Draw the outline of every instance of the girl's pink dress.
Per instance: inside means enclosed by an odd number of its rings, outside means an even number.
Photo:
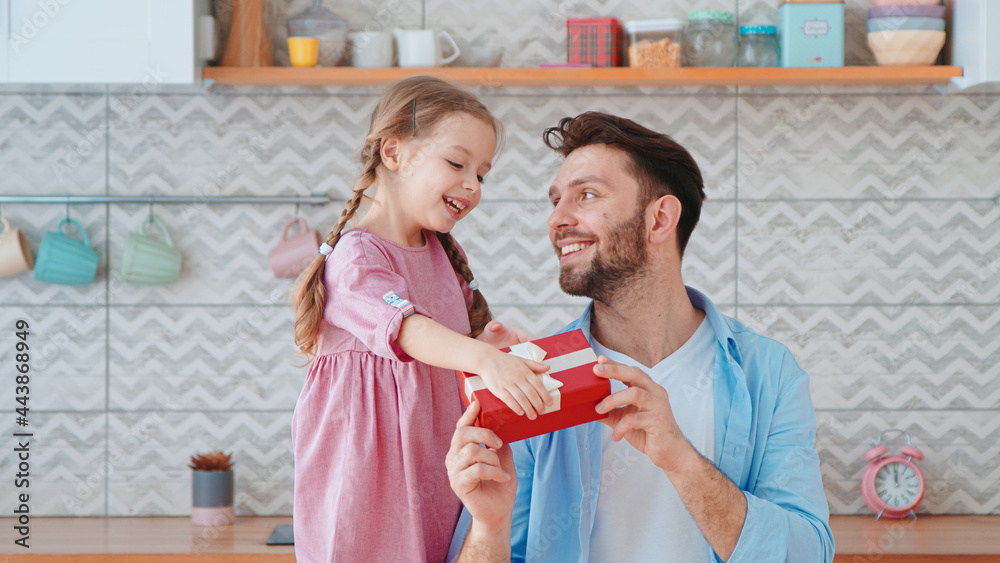
[[[426,365],[407,356],[395,343],[407,300],[422,314],[461,334],[470,333],[467,311],[473,297],[465,281],[454,270],[434,232],[424,231],[425,247],[417,248],[402,246],[363,229],[346,231],[327,260],[325,269],[326,305],[315,358],[308,373],[292,419],[295,472],[293,521],[296,558],[300,562],[444,561],[462,505],[449,485],[444,460],[462,407],[455,372]]]

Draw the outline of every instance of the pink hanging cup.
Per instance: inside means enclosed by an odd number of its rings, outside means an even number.
[[[319,255],[318,250],[321,242],[320,235],[316,230],[310,230],[304,218],[293,218],[287,222],[283,229],[279,243],[269,252],[268,257],[270,264],[275,276],[279,278],[295,278]],[[295,224],[299,224],[299,233],[288,239],[288,229]]]

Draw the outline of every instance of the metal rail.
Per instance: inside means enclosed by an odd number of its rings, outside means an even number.
[[[155,204],[208,204],[275,203],[308,204],[320,205],[330,203],[331,199],[328,195],[318,194],[307,196],[197,196],[193,195],[175,196],[87,196],[53,195],[34,196],[30,195],[0,195],[0,203],[17,203],[72,204],[140,203]]]

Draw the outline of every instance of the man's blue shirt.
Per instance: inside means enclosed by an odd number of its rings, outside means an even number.
[[[744,492],[748,509],[739,540],[729,562],[829,562],[833,560],[834,546],[815,445],[815,417],[806,375],[784,345],[751,330],[738,321],[720,314],[714,304],[699,291],[687,288],[692,305],[704,311],[719,343],[714,370],[715,466]],[[512,560],[533,562],[589,561],[590,538],[600,488],[603,422],[593,422],[511,444],[517,470],[518,486],[512,521]],[[449,560],[456,558],[472,518],[464,508],[449,552]],[[564,328],[562,332],[583,328],[588,335],[592,304],[579,319]],[[673,554],[676,560],[685,561],[684,554]]]

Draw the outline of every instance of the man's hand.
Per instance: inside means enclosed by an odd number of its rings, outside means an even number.
[[[472,522],[459,557],[458,562],[494,563],[510,561],[511,518],[517,485],[515,464],[510,446],[503,443],[491,430],[472,426],[480,410],[479,402],[474,400],[459,420],[446,459],[446,463],[451,487],[472,517]]]
[[[609,418],[601,421],[614,429],[612,439],[617,441],[624,437],[636,448],[644,453],[663,470],[677,491],[680,498],[715,552],[723,561],[727,561],[733,553],[743,528],[747,507],[744,494],[708,460],[699,454],[683,435],[677,424],[665,389],[636,367],[621,365],[601,355],[593,371],[598,376],[616,379],[626,384],[627,389],[615,393],[601,401],[596,408],[598,413],[609,413]]]
[[[474,525],[486,530],[506,531],[503,541],[509,546],[509,530],[517,485],[516,472],[510,447],[502,442],[492,430],[472,426],[480,410],[479,402],[474,400],[459,420],[446,459],[446,463],[451,487],[472,516]]]
[[[505,324],[495,320],[491,320],[486,326],[484,330],[477,338],[479,340],[498,348],[502,348],[517,344],[534,340],[534,337],[529,333],[510,324]]]
[[[670,405],[667,391],[638,368],[617,363],[601,355],[593,371],[597,376],[622,381],[628,388],[615,393],[600,402],[596,409],[599,414],[608,413],[610,417],[600,420],[613,429],[612,440],[617,442],[624,437],[637,449],[647,455],[653,463],[670,475],[685,454],[697,453],[683,435],[676,421]]]

